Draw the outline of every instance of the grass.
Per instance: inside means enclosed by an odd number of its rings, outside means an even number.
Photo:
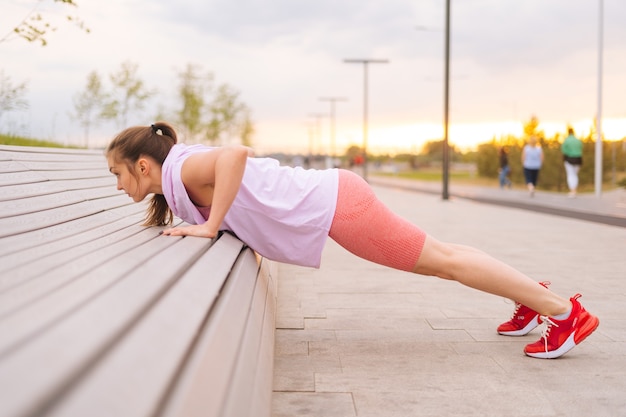
[[[396,173],[375,172],[374,175],[391,177],[415,180],[435,182],[439,182],[443,180],[443,175],[441,170],[431,169],[420,169],[422,170],[410,171],[403,171]],[[458,183],[466,184],[490,186],[499,184],[497,179],[479,177],[475,174],[467,171],[449,171],[449,180]]]
[[[14,136],[0,134],[0,145],[24,146],[43,147],[61,148],[65,148],[69,147],[58,143],[50,141],[45,141]]]
[[[423,169],[414,171],[402,171],[397,173],[381,172],[374,172],[373,175],[423,181],[438,182],[443,181],[443,175],[441,169]],[[498,178],[491,178],[481,177],[467,171],[449,171],[449,183],[489,187],[499,187],[499,183]],[[609,190],[626,187],[626,175],[619,178],[616,184],[605,181],[602,189]],[[589,193],[594,192],[594,184],[581,184],[578,189],[579,193]],[[544,191],[561,192],[567,192],[567,187],[564,183],[561,190],[551,189],[543,189]],[[525,184],[514,184],[513,189],[526,189]],[[543,188],[539,187],[540,191]]]

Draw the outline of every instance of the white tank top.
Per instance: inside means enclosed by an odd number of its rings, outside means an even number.
[[[269,158],[248,158],[240,189],[220,228],[230,231],[259,254],[271,260],[304,266],[319,267],[322,253],[335,212],[338,189],[338,173],[337,169],[317,170],[281,166],[277,160]],[[164,196],[175,215],[191,224],[203,224],[209,216],[210,207],[204,208],[198,207],[191,201],[181,180],[181,169],[186,158],[194,153],[210,151],[215,148],[200,145],[176,144],[170,151],[162,167],[162,184]]]
[[[532,146],[528,144],[524,146],[524,156],[525,158],[523,163],[523,167],[529,169],[540,169],[542,165],[542,159],[541,161],[542,152],[542,148],[539,146]]]

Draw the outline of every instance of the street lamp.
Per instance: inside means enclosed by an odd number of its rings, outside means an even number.
[[[594,178],[595,196],[600,197],[602,193],[602,174],[603,168],[602,163],[603,159],[602,154],[603,150],[602,135],[602,94],[603,50],[603,0],[599,0],[599,18],[598,41],[598,80],[597,103],[596,127],[597,133],[595,148],[595,169]]]
[[[364,72],[364,98],[363,121],[363,177],[367,182],[367,142],[368,126],[367,122],[368,96],[368,64],[373,63],[388,63],[389,61],[385,59],[344,59],[344,63],[356,63],[363,64]]]
[[[446,0],[445,23],[445,60],[444,67],[444,128],[443,151],[443,173],[442,196],[443,201],[449,199],[448,185],[449,183],[449,156],[448,135],[449,113],[449,72],[450,50],[450,0]]]
[[[331,148],[330,153],[332,158],[334,158],[336,153],[335,150],[335,103],[339,101],[347,101],[347,99],[339,97],[320,97],[319,100],[322,101],[326,101],[330,102],[331,132]]]
[[[310,149],[309,151],[310,155],[311,163],[314,150],[313,149],[315,145],[314,143],[316,138],[320,137],[321,128],[320,124],[321,118],[326,116],[326,114],[322,113],[310,113],[309,115],[310,117],[314,117],[316,119],[315,124],[315,133],[310,141],[309,147]],[[316,145],[319,146],[319,143]]]

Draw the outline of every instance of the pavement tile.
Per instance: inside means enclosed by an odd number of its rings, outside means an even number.
[[[351,393],[309,393],[287,392],[274,392],[272,400],[273,412],[272,417],[285,417],[308,416],[315,415],[333,417],[353,417],[357,416],[354,406]]]

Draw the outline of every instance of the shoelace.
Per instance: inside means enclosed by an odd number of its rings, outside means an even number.
[[[544,340],[545,351],[547,354],[548,350],[548,339],[550,331],[552,327],[553,326],[560,327],[556,323],[551,320],[550,317],[546,316],[540,316],[540,318],[543,322],[545,325],[542,331],[541,336]]]
[[[515,302],[515,308],[510,319],[515,320],[520,308],[521,308],[522,304]]]

